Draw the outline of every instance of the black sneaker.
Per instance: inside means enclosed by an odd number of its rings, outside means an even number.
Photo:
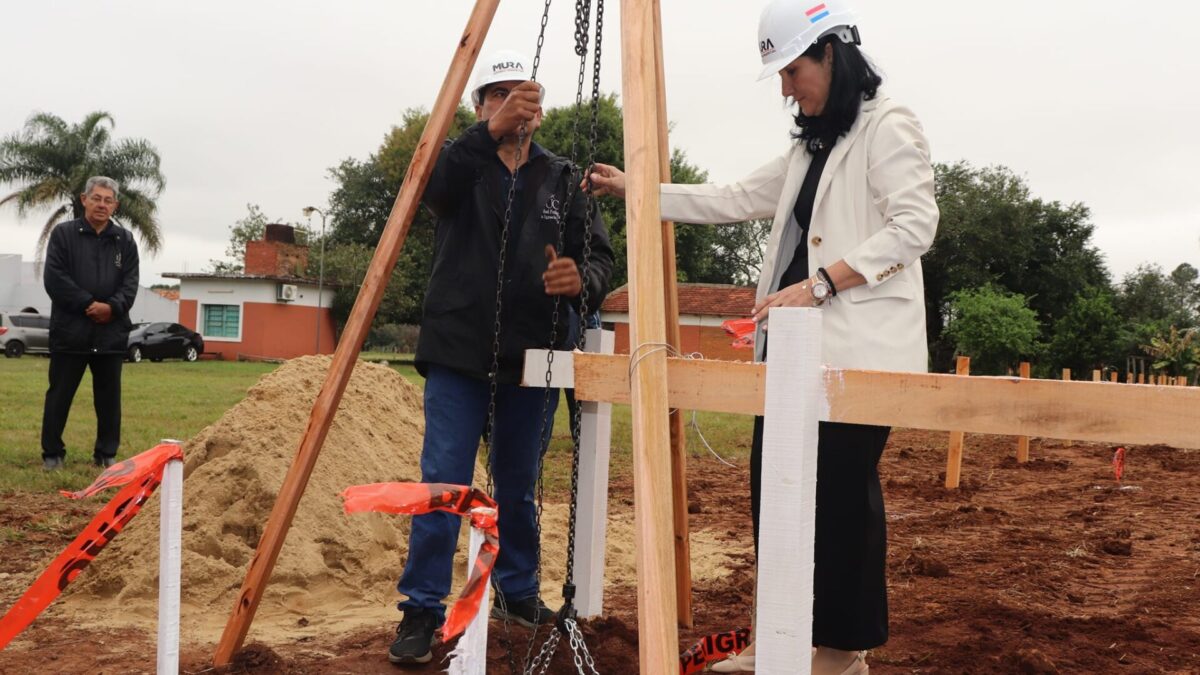
[[[116,461],[114,457],[98,457],[94,457],[93,464],[98,467],[105,468],[105,469],[111,467],[115,465]]]
[[[511,621],[531,629],[536,625],[545,625],[555,622],[556,612],[552,610],[536,595],[519,600],[507,600],[502,596],[497,594],[490,616],[495,619]]]
[[[390,647],[388,655],[389,661],[394,664],[428,664],[432,659],[431,647],[435,633],[441,622],[440,617],[432,610],[415,608],[405,610],[403,618],[397,629],[397,635]]]
[[[53,457],[43,457],[43,467],[45,471],[56,471],[64,468],[64,458],[60,456]]]

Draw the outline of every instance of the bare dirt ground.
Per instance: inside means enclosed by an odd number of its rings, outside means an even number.
[[[1114,481],[1111,463],[1114,447],[1034,440],[1030,464],[1014,462],[1016,439],[968,435],[961,490],[942,489],[947,434],[901,430],[894,432],[881,465],[889,516],[891,640],[869,656],[872,673],[1200,673],[1200,453],[1157,447],[1130,447],[1123,486]],[[59,616],[40,619],[0,657],[0,673],[149,673],[154,671],[154,635],[127,630],[80,630]],[[251,643],[230,673],[398,673],[384,657],[395,624],[382,622],[347,634],[302,637],[269,645]],[[7,607],[23,590],[3,581],[46,562],[76,533],[100,502],[67,503],[54,495],[0,494],[0,528],[33,521],[46,524],[32,534],[6,541],[0,561],[0,606]],[[706,457],[693,459],[689,467],[692,527],[707,529],[740,551],[750,543],[746,466],[733,471]],[[680,631],[681,652],[702,636],[747,625],[754,585],[752,558],[734,555],[733,575],[695,585],[695,629]],[[631,586],[610,586],[606,593],[606,617],[583,626],[599,673],[637,673],[636,592]],[[492,622],[489,672],[508,673],[510,652],[519,664],[528,646],[527,632]],[[185,634],[184,673],[210,673],[211,645],[188,643]],[[633,508],[630,477],[614,476],[610,508],[615,516]],[[573,672],[565,642],[550,672]],[[438,658],[429,673],[446,667]]]

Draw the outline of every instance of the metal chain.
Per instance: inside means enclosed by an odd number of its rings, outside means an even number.
[[[563,632],[569,635],[575,666],[580,675],[586,675],[585,664],[592,674],[599,675],[575,620],[573,571],[575,551],[580,450],[580,438],[573,432],[572,474],[569,522],[568,526],[566,579],[563,590],[564,604],[559,613],[560,630],[552,633],[539,655],[554,651]],[[602,51],[603,0],[596,0],[597,21],[594,59],[589,158],[581,178],[587,181],[588,190],[585,201],[582,266],[583,287],[581,291],[579,348],[586,347],[587,319],[589,315],[589,293],[586,281],[589,277],[591,252],[591,215],[598,207],[591,191],[590,172],[595,163],[596,143],[598,134],[600,70]],[[578,80],[575,123],[572,136],[572,159],[577,152],[578,120],[582,112],[582,93],[586,63],[586,37],[581,40],[577,32],[577,52],[581,57],[580,74]],[[577,13],[590,11],[591,0],[577,0]],[[565,246],[565,208],[559,230],[560,246]],[[579,428],[582,406],[577,406],[572,421],[573,430]],[[575,196],[570,189],[582,182],[572,180],[569,189],[568,209]],[[552,360],[548,359],[546,381],[549,386]],[[535,660],[526,673],[534,673],[539,662]],[[540,672],[545,673],[550,664],[546,660]],[[540,563],[538,573],[540,585]]]
[[[590,215],[598,206],[591,188],[591,172],[595,162],[599,117],[600,93],[600,77],[602,50],[604,0],[596,0],[596,35],[594,45],[592,103],[589,156],[586,172],[587,190],[586,213]],[[579,468],[581,449],[580,444],[581,440],[577,435],[574,439],[574,450],[572,460],[571,493],[567,545],[567,565],[564,595],[569,587],[572,596],[574,592],[573,572],[575,553],[575,539],[577,519]],[[586,349],[587,318],[590,313],[588,288],[585,286],[581,295],[580,332],[579,349]],[[585,225],[583,273],[586,279],[589,272],[592,232],[589,223]],[[572,422],[572,427],[579,430],[582,417],[582,405],[577,405]]]
[[[570,636],[570,645],[572,650],[574,662],[577,670],[580,675],[599,675],[593,659],[588,650],[581,630],[575,620],[568,620],[567,625]],[[584,670],[585,664],[588,670]]]
[[[574,542],[578,491],[579,437],[574,436],[568,546],[567,581],[564,587],[564,606],[560,613],[560,630],[552,631],[536,657],[530,660],[537,635],[537,623],[532,631],[525,659],[526,673],[546,673],[564,631],[569,635],[576,667],[581,675],[585,675],[584,664],[596,675],[596,669],[574,617],[573,600],[574,593],[573,578]],[[491,367],[489,373],[489,395],[485,440],[487,456],[487,491],[494,495],[491,443],[495,425],[505,272],[518,173],[521,166],[521,151],[527,137],[527,129],[523,124],[519,131],[513,170],[505,204],[498,263]],[[591,215],[598,206],[590,190],[590,172],[594,164],[598,131],[599,95],[603,0],[597,0],[596,35],[594,57],[589,160],[581,178],[587,181],[588,193],[585,202],[579,347],[585,347],[589,305],[588,280],[591,254]],[[541,519],[544,501],[543,451],[541,444],[546,442],[553,360],[561,306],[561,296],[555,296],[543,400],[539,444],[537,503],[535,519],[538,545],[537,588],[541,583]],[[586,67],[591,0],[576,0],[576,52],[580,59],[570,156],[573,161],[578,151],[578,129]],[[575,189],[581,182],[573,176],[568,182],[567,199],[559,219],[557,249],[560,254],[566,247],[566,220],[575,197]],[[545,0],[530,79],[536,82],[552,0]],[[505,639],[511,671],[517,672],[510,641]],[[578,428],[581,417],[578,408],[572,420],[574,428]],[[504,612],[504,636],[509,634],[508,612]]]
[[[527,126],[522,124],[518,133],[518,139],[503,218],[497,275],[495,310],[493,329],[493,347],[492,360],[489,376],[489,395],[485,439],[485,446],[487,457],[487,494],[494,496],[494,479],[492,467],[493,454],[491,445],[495,424],[500,349],[502,325],[502,301],[507,253],[517,181],[522,159],[521,152],[527,137]],[[534,57],[531,67],[530,80],[536,81],[542,53],[552,0],[545,0]],[[498,584],[494,584],[497,597],[500,601],[503,615],[503,635],[501,640],[506,649],[511,673],[518,673],[513,647],[509,638],[509,624],[507,606]],[[541,499],[539,495],[538,508],[538,521],[540,522]],[[539,546],[538,556],[540,569],[540,524],[538,530]]]
[[[527,675],[531,675],[535,673],[538,675],[543,675],[547,673],[558,645],[562,634],[556,631],[552,631],[550,636],[544,644],[538,654],[530,664],[527,670],[523,671]]]
[[[544,376],[544,390],[539,437],[539,442],[546,438],[548,429],[553,365],[558,337],[558,325],[561,312],[562,296],[555,295],[553,301],[549,347],[546,357],[546,368]],[[584,76],[586,72],[587,38],[586,32],[590,11],[590,0],[576,0],[576,54],[580,55],[579,73],[577,78],[576,109],[577,113],[582,109]],[[544,454],[539,446],[535,519],[538,564],[535,573],[537,588],[541,587],[541,526],[544,503]],[[567,185],[566,200],[560,212],[555,250],[560,255],[565,249],[566,222],[578,183],[573,173]],[[573,161],[578,153],[578,114],[576,114],[573,124],[569,157]],[[536,623],[531,631],[524,662],[529,665],[540,627]],[[581,24],[584,32],[580,32]]]

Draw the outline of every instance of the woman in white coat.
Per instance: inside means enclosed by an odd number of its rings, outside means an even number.
[[[774,220],[758,288],[756,358],[767,358],[767,321],[771,307],[819,307],[824,310],[823,362],[834,367],[896,371],[925,372],[928,359],[921,255],[931,246],[939,219],[927,140],[914,114],[878,91],[882,80],[859,49],[859,33],[851,10],[841,0],[774,0],[763,12],[758,35],[764,78],[778,73],[784,98],[796,106],[794,142],[787,152],[733,185],[661,185],[661,217],[683,223],[729,223],[772,216]],[[888,629],[885,571],[886,525],[877,465],[890,431],[887,427],[826,423],[820,426],[816,522],[813,673],[866,674],[865,651],[886,643]],[[751,458],[751,498],[757,544],[763,423],[757,419]],[[597,165],[590,177],[596,194],[624,195],[624,176],[616,167]],[[753,648],[713,666],[716,672],[753,671]]]

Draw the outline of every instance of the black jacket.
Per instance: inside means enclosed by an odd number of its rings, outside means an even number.
[[[44,286],[52,301],[49,342],[51,352],[74,353],[124,353],[131,326],[129,312],[136,298],[139,281],[139,258],[136,243],[128,231],[112,222],[98,235],[86,220],[78,219],[58,224],[50,235],[44,266]],[[106,324],[97,324],[85,315],[85,310],[94,301],[106,303],[112,307],[112,321]]]
[[[432,270],[426,297],[415,360],[418,370],[425,375],[429,364],[437,364],[476,378],[487,378],[492,361],[498,263],[507,194],[502,187],[508,171],[496,154],[498,143],[489,135],[485,123],[478,123],[442,149],[422,199],[437,218]],[[544,151],[523,166],[523,199],[513,209],[524,217],[510,225],[511,238],[506,258],[502,301],[499,382],[518,383],[525,349],[550,347],[554,297],[546,295],[541,277],[547,266],[544,248],[558,241],[559,211],[570,193],[562,256],[574,259],[583,273],[584,227],[591,229],[591,253],[584,283],[588,292],[588,312],[598,309],[607,292],[613,256],[602,218],[595,207],[590,214],[569,161]],[[560,304],[554,348],[564,348],[567,336],[567,308],[565,299]],[[570,299],[578,310],[580,298]]]

